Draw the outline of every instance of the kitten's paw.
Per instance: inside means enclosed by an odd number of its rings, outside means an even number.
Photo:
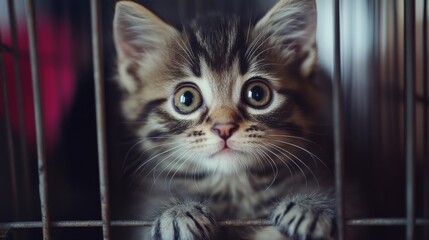
[[[319,194],[313,194],[311,195],[302,195],[286,198],[275,208],[271,216],[272,224],[283,234],[293,239],[305,240],[314,239],[328,240],[335,239],[336,231],[334,207],[335,207],[334,200]]]
[[[167,240],[171,239],[178,240],[208,240],[215,239],[218,231],[218,225],[207,208],[199,203],[192,202],[188,203],[185,203],[174,206],[164,211],[159,218],[155,220],[151,233],[152,239],[157,240]]]

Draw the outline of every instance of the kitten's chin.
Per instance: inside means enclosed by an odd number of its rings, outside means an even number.
[[[243,152],[229,148],[224,148],[211,155],[206,161],[204,165],[208,168],[209,171],[214,171],[218,173],[231,174],[239,173],[246,171],[251,167],[252,163],[252,159]]]
[[[228,147],[225,147],[210,156],[210,158],[215,158],[222,157],[229,158],[234,157],[238,154],[240,154],[240,152],[236,150],[234,150]]]

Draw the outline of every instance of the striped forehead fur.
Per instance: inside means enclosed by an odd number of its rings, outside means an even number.
[[[236,58],[240,59],[246,49],[246,41],[244,38],[244,32],[239,18],[232,16],[211,15],[202,17],[196,19],[191,23],[189,28],[185,28],[186,37],[190,39],[190,48],[197,57],[199,61],[205,61],[211,70],[220,72],[226,70],[233,63]],[[241,65],[245,65],[242,62]]]

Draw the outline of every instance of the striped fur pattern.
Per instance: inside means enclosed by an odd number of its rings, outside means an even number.
[[[315,129],[323,124],[322,111],[326,100],[314,83],[317,77],[315,68],[317,48],[315,43],[316,7],[313,0],[281,0],[256,24],[242,21],[239,17],[214,15],[196,19],[179,30],[169,25],[145,8],[135,3],[126,1],[117,3],[114,22],[114,34],[118,60],[118,81],[123,91],[122,107],[123,115],[137,139],[131,149],[137,152],[136,160],[126,157],[125,170],[132,180],[143,187],[140,212],[146,217],[153,216],[155,223],[151,231],[143,231],[141,238],[164,239],[290,239],[333,239],[335,231],[332,223],[335,216],[329,168],[319,157]],[[274,227],[244,229],[219,227],[218,221],[229,219],[270,218]]]

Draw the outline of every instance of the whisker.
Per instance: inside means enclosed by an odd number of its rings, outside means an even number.
[[[179,46],[183,51],[186,55],[190,61],[187,61],[192,65],[190,66],[194,66],[196,65],[193,59],[190,54],[189,49],[186,45],[186,43],[182,40],[184,39],[178,38],[180,39],[178,43]],[[183,47],[182,45],[183,42]]]
[[[189,158],[185,158],[178,168],[176,170],[172,176],[171,177],[169,183],[168,190],[170,194],[171,195],[172,195],[171,192],[171,184],[173,180],[175,175],[176,175],[180,168],[181,169],[184,163],[185,164],[188,160],[189,162]],[[195,153],[194,156],[195,158]]]
[[[276,171],[277,171],[273,179],[270,184],[269,184],[265,190],[266,191],[273,185],[275,181],[278,174],[278,169],[276,164],[275,167],[276,165]],[[258,145],[261,147],[273,154],[276,155],[275,153],[274,153],[269,149],[261,145]],[[273,159],[274,165],[275,163],[275,162]],[[270,158],[272,161],[271,157]]]
[[[260,148],[262,146],[260,145],[259,145],[255,147],[257,149],[268,158],[263,157],[265,158],[270,165],[273,171],[274,176],[271,182],[265,191],[273,184],[278,174],[278,169],[276,165],[274,160],[266,153]],[[272,162],[273,164],[270,163]]]
[[[272,151],[268,148],[266,148],[269,152],[276,156],[278,160],[280,160],[287,168],[289,172],[292,177],[292,181],[294,181],[294,175],[287,162],[283,160],[280,156]],[[261,143],[267,146],[269,144]]]
[[[198,171],[199,173],[198,168],[201,167],[201,162],[203,161],[197,161],[197,166],[194,170],[192,178],[193,178],[194,185],[199,193],[200,192],[201,192],[196,180],[196,174]],[[195,158],[199,157],[199,156],[203,154],[200,153],[197,153],[196,157]],[[189,166],[191,164],[188,164],[188,168]],[[187,169],[186,172],[188,169],[187,167]]]
[[[181,160],[185,155],[186,157],[187,151],[183,151],[185,152],[179,153],[181,154],[175,157],[177,158],[175,158],[169,163],[165,166],[164,165],[164,169],[158,174],[158,177],[162,175],[162,174],[165,170],[170,169],[170,166],[175,163],[175,162]],[[167,175],[168,177],[168,172]]]
[[[314,144],[315,145],[320,148],[322,147],[317,143],[311,140],[301,137],[289,135],[271,134],[270,134],[266,136],[271,137],[281,137],[297,139]],[[278,131],[272,130],[266,130],[264,131],[271,132],[276,132]]]
[[[319,157],[308,150],[302,147],[295,144],[284,141],[273,139],[273,141],[274,141],[286,144],[292,146],[301,150],[307,153],[312,158],[315,163],[315,164],[317,168],[317,164],[316,159],[321,163],[322,163],[325,168],[329,170],[328,166],[322,161]]]
[[[262,170],[264,167],[262,160],[261,162],[260,156],[253,152],[253,151],[249,153],[251,153],[251,154],[254,158],[255,159],[257,160]]]
[[[303,161],[295,155],[292,153],[274,144],[270,143],[268,144],[270,144],[274,147],[278,149],[278,150],[283,152],[289,154],[297,160],[308,169],[308,170],[312,175],[316,181],[319,188],[319,182],[316,176],[309,166]]]
[[[183,160],[184,163],[188,157],[189,154],[190,156],[190,151],[186,151],[176,160],[171,162],[166,168],[169,168],[169,170],[167,174],[165,176],[164,181],[165,189],[168,189],[169,194],[172,196],[171,189],[171,180],[167,186],[167,179],[173,169],[175,169],[175,166]],[[173,165],[172,167],[168,167],[171,165]]]
[[[268,144],[275,148],[279,153],[283,155],[291,161],[298,169],[302,174],[305,180],[306,184],[307,187],[308,185],[308,183],[307,178],[305,173],[299,165],[288,155],[285,153],[292,154],[287,151],[281,148],[274,144],[270,143],[265,143]],[[299,158],[298,161],[300,161]]]
[[[188,47],[191,45],[187,34],[184,34],[187,44],[184,43],[185,47],[188,49],[188,53],[193,57],[190,59],[197,59],[194,52],[191,50],[193,49]],[[182,41],[184,42],[183,39]]]
[[[135,172],[139,172],[144,166],[153,160],[157,157],[163,154],[170,152],[183,146],[187,144],[181,144],[179,145],[174,147],[166,150],[160,153],[158,153],[150,157],[149,159],[145,160],[145,162],[136,169]]]
[[[125,156],[124,159],[121,169],[122,174],[124,175],[130,167],[133,167],[135,163],[136,165],[138,162],[139,161],[134,161],[130,166],[128,163],[128,159],[129,155],[134,148],[138,145],[148,140],[151,140],[151,138],[140,138],[140,140],[138,141],[130,147]],[[160,147],[165,145],[169,145],[171,143],[166,143],[168,144],[157,145],[146,150],[140,153],[139,157],[137,159],[141,158],[145,152],[146,152],[157,147]]]
[[[269,38],[264,38],[266,39],[262,42],[259,41],[264,37],[264,34],[258,34],[258,35],[254,41],[250,44],[249,51],[246,51],[244,58],[245,57],[250,63],[255,53],[265,42],[269,40]]]
[[[178,51],[172,48],[168,47],[165,48],[168,49],[168,50],[177,54],[191,66],[195,66],[194,65],[192,61],[192,59],[190,59],[182,55],[183,54]],[[179,43],[179,47],[181,47],[183,49],[181,45]],[[164,53],[165,57],[167,54],[168,53]],[[186,55],[186,51],[183,50],[185,53]]]
[[[154,179],[152,180],[156,181],[156,168],[160,165],[167,159],[171,156],[175,154],[179,151],[183,149],[181,148],[180,148],[178,149],[177,149],[171,153],[163,159],[157,163],[154,167],[151,172],[154,171],[153,172],[153,177]],[[162,170],[161,173],[159,174],[162,174]],[[184,145],[180,146],[182,147]],[[150,172],[148,173],[149,175],[150,173]]]
[[[141,152],[138,158],[136,159],[140,159],[144,154],[145,153],[149,151],[157,148],[161,148],[165,146],[176,144],[178,143],[173,142],[171,143],[167,143],[159,145],[156,145],[152,147],[145,150],[146,151]],[[125,172],[128,170],[126,169],[132,168],[134,165],[139,163],[139,161],[135,161],[131,163],[133,164],[128,165],[126,164],[127,162],[128,154],[127,152],[126,158],[123,165],[123,170],[121,171]],[[150,156],[149,157],[153,156],[153,154]]]

